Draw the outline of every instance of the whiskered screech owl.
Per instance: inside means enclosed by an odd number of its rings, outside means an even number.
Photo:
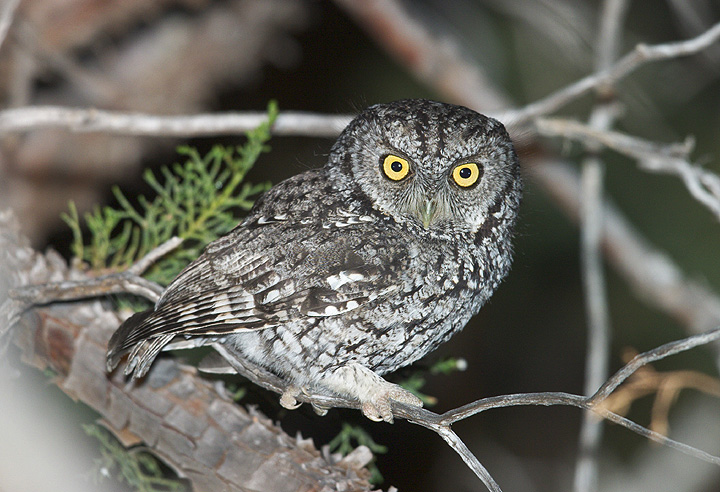
[[[359,400],[363,413],[371,419],[393,421],[390,400],[421,406],[420,399],[380,376],[416,361],[458,332],[489,298],[510,269],[512,255],[511,238],[522,192],[518,161],[511,141],[502,123],[463,107],[424,100],[404,100],[367,108],[346,127],[330,151],[327,165],[280,182],[259,199],[247,217],[229,234],[215,241],[170,284],[153,309],[130,317],[113,335],[108,350],[108,368],[113,370],[124,354],[131,352],[124,373],[143,377],[160,350],[182,343],[200,345],[219,340],[230,352],[282,377],[290,387],[280,402],[291,408],[298,388]]]

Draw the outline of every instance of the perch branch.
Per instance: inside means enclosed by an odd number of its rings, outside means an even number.
[[[720,339],[720,328],[664,345],[658,348],[639,355],[608,380],[596,394],[587,397],[565,393],[552,392],[509,395],[481,399],[440,415],[423,408],[412,407],[393,402],[393,413],[396,418],[402,418],[438,433],[461,457],[491,491],[500,490],[485,469],[451,430],[451,425],[461,420],[490,409],[518,406],[535,405],[545,406],[568,405],[592,411],[599,416],[629,429],[654,441],[715,465],[720,465],[720,458],[652,431],[606,409],[601,406],[602,401],[625,380],[642,366],[686,350]],[[283,393],[287,385],[282,379],[264,369],[244,360],[237,359],[221,344],[212,344],[214,348],[230,363],[237,372],[259,386],[279,394]],[[307,388],[295,398],[299,401],[323,408],[335,407],[359,409],[360,405],[358,401],[317,393]]]

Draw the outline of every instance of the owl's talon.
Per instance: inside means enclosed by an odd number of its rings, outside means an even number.
[[[280,405],[284,408],[290,410],[294,410],[300,407],[302,403],[297,401],[296,397],[300,394],[301,390],[299,387],[292,385],[286,388],[280,398]]]
[[[329,409],[328,407],[321,406],[316,404],[312,404],[312,407],[315,413],[319,416],[324,416],[328,413]]]

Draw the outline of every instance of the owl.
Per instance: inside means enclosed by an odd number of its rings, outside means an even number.
[[[220,343],[230,354],[267,369],[287,382],[288,388],[280,400],[284,407],[295,408],[298,389],[357,400],[367,418],[392,422],[391,400],[421,407],[420,399],[381,376],[416,361],[456,334],[485,303],[509,271],[512,258],[511,241],[522,191],[518,160],[511,140],[502,123],[464,107],[425,100],[403,100],[369,107],[350,122],[331,149],[326,165],[280,182],[261,197],[238,227],[212,243],[170,283],[153,309],[133,315],[119,327],[110,340],[106,363],[111,371],[129,351],[125,373],[141,378],[161,350],[181,346]]]

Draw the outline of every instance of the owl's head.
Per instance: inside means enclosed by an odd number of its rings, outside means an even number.
[[[351,175],[349,182],[355,183],[377,208],[400,222],[409,222],[421,226],[419,230],[429,232],[446,230],[476,232],[490,224],[506,223],[511,227],[516,215],[521,192],[518,160],[510,138],[500,122],[464,107],[425,100],[402,100],[396,102],[371,106],[354,119],[343,132],[331,152],[329,163],[332,171]]]

